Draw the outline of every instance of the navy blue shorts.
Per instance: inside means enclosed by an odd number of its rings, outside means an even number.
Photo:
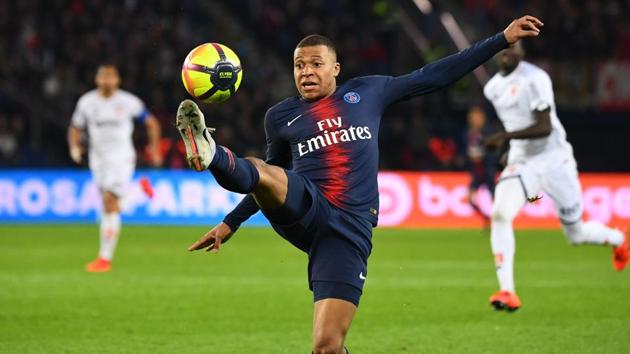
[[[372,224],[367,220],[340,209],[329,203],[318,187],[307,178],[292,171],[286,171],[288,179],[288,191],[285,205],[272,211],[262,210],[263,214],[269,219],[274,230],[293,245],[309,255],[308,271],[309,288],[313,291],[315,301],[327,298],[336,298],[346,300],[358,305],[367,273],[367,260],[371,251]]]

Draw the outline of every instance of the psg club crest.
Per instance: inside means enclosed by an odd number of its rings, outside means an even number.
[[[349,91],[351,92],[346,93],[343,98],[348,103],[355,104],[360,102],[360,98],[361,99],[359,94],[353,91]]]

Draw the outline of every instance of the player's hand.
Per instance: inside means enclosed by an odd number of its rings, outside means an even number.
[[[228,241],[234,233],[230,227],[222,222],[216,226],[208,232],[201,238],[191,245],[188,249],[189,251],[193,251],[202,249],[206,248],[206,251],[211,251],[215,253],[219,251],[221,244]]]
[[[71,146],[69,151],[71,159],[77,164],[80,164],[82,161],[82,156],[83,152],[80,146]]]
[[[544,25],[539,19],[533,16],[527,15],[514,20],[508,26],[503,32],[507,42],[511,45],[517,42],[521,39],[529,37],[533,37],[538,36],[540,32],[540,28]]]
[[[162,166],[163,162],[163,158],[159,148],[150,146],[148,148],[151,161],[150,160],[151,164],[155,167],[159,167]]]
[[[484,140],[484,145],[486,149],[491,150],[496,150],[500,148],[502,146],[506,139],[506,137],[505,133],[495,133],[495,134],[489,137]]]

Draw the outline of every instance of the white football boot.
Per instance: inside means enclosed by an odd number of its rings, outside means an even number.
[[[186,159],[190,167],[197,171],[202,171],[208,168],[214,156],[216,149],[216,145],[211,136],[215,129],[206,127],[204,116],[196,103],[188,99],[181,102],[177,111],[176,122],[176,126],[184,142],[186,150]]]

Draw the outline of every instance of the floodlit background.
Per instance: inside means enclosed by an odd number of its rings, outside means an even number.
[[[241,196],[223,191],[209,175],[191,173],[185,166],[183,145],[173,125],[177,104],[187,96],[180,79],[181,63],[190,50],[203,42],[219,42],[232,48],[240,57],[245,74],[237,94],[224,104],[201,107],[217,129],[216,140],[241,155],[264,156],[263,114],[273,104],[296,93],[292,76],[292,50],[301,38],[314,32],[329,36],[337,45],[342,80],[369,74],[401,75],[503,30],[512,19],[526,13],[540,17],[545,24],[540,38],[525,41],[526,58],[547,70],[553,81],[559,116],[566,129],[582,174],[585,217],[624,227],[630,225],[630,79],[630,2],[626,0],[499,1],[495,0],[307,0],[267,1],[259,0],[191,1],[22,0],[0,2],[0,353],[309,353],[312,295],[306,288],[306,257],[273,233],[259,213],[216,255],[186,253],[185,248],[216,223],[239,202]],[[483,221],[466,202],[469,162],[466,153],[467,111],[473,106],[481,106],[495,123],[492,107],[483,99],[481,87],[497,68],[491,61],[446,90],[391,106],[384,115],[380,132],[381,227],[375,231],[369,278],[348,342],[351,353],[628,353],[630,277],[612,272],[608,247],[568,248],[562,236],[549,197],[527,207],[518,219],[516,274],[523,308],[513,315],[492,312],[486,300],[496,287],[494,265]],[[135,178],[150,177],[157,193],[148,200],[135,183],[126,191],[122,234],[112,272],[100,275],[88,274],[82,268],[96,253],[101,199],[85,165],[76,167],[69,158],[66,132],[77,98],[92,87],[95,68],[105,61],[119,64],[123,88],[140,96],[162,124],[164,167],[149,168],[144,127],[137,126],[134,136],[139,168]],[[479,194],[479,206],[487,213],[492,201],[485,189]]]
[[[0,75],[0,165],[8,167],[73,167],[64,144],[66,129],[77,98],[92,87],[95,67],[105,61],[117,62],[122,70],[124,88],[138,94],[166,127],[171,125],[178,102],[187,96],[178,75],[183,59],[195,45],[210,41],[223,43],[234,49],[241,58],[245,74],[242,87],[229,103],[205,109],[219,128],[217,139],[239,154],[263,156],[265,138],[261,133],[263,112],[280,99],[296,93],[292,81],[291,51],[303,36],[313,33],[325,34],[337,43],[342,69],[341,80],[364,74],[401,75],[458,49],[444,25],[452,18],[469,42],[477,41],[504,29],[511,19],[525,13],[541,16],[545,23],[542,37],[526,42],[528,59],[545,68],[553,78],[559,115],[574,146],[581,169],[585,171],[630,171],[630,159],[623,158],[622,151],[627,150],[627,133],[630,129],[630,92],[628,80],[630,69],[630,6],[627,1],[494,1],[490,0],[444,1],[398,1],[392,0],[342,1],[267,1],[245,0],[217,1],[42,1],[1,2]],[[485,104],[477,77],[470,75],[447,90],[391,107],[384,116],[381,142],[394,141],[403,143],[382,144],[381,165],[384,169],[425,170],[465,170],[465,113],[472,104]],[[164,129],[163,149],[167,155],[166,168],[183,168],[182,153],[174,129]],[[487,75],[496,71],[490,62],[485,68]],[[146,140],[139,135],[137,143],[140,150]]]

